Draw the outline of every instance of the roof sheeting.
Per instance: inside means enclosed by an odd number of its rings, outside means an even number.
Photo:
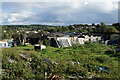
[[[68,47],[72,46],[71,42],[69,38],[57,38],[57,40],[60,46],[63,47]]]

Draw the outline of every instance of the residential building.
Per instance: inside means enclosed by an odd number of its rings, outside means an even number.
[[[6,48],[11,46],[8,46],[8,42],[6,41],[0,41],[0,48]]]

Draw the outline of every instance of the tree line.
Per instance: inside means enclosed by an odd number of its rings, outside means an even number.
[[[51,26],[47,25],[3,25],[2,28],[2,36],[3,40],[5,37],[5,39],[7,38],[11,38],[12,36],[25,33],[25,31],[39,31],[39,29],[42,33],[46,33],[50,32],[48,33],[63,32],[75,32],[79,33],[84,32],[96,32],[100,33],[98,32],[102,33],[101,32],[105,33],[103,32],[108,33],[120,33],[120,23],[115,23],[111,25],[107,25],[103,22],[100,22],[102,23],[95,25],[93,22],[91,25],[85,24],[77,24],[66,26],[53,26],[49,25]]]

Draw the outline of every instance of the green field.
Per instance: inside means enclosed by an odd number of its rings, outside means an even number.
[[[73,45],[72,47],[64,48],[56,48],[48,46],[47,48],[43,50],[39,50],[35,51],[34,48],[34,46],[24,46],[18,47],[6,48],[2,49],[2,57],[3,63],[2,65],[4,70],[5,70],[3,75],[2,78],[5,79],[21,79],[19,78],[28,79],[43,79],[44,77],[44,72],[51,73],[53,73],[59,76],[63,76],[66,78],[70,78],[70,76],[82,76],[83,78],[87,78],[91,75],[93,75],[100,78],[115,78],[119,80],[120,78],[119,66],[120,60],[120,52],[115,52],[114,48],[115,46],[99,44],[97,42],[96,44],[90,43],[91,44],[77,45]],[[32,60],[26,60],[20,57],[19,54],[28,54],[31,56]],[[98,70],[95,68],[99,66],[105,66],[109,68],[106,72]],[[57,63],[58,64],[53,63],[49,64],[48,62],[46,63],[42,60],[45,58],[46,58]],[[15,60],[15,62],[11,64],[8,62],[8,58],[9,59]],[[79,64],[72,64],[72,62],[79,62]],[[29,61],[30,65],[28,65],[28,63]]]

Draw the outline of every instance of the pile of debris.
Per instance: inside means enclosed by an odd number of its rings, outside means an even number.
[[[104,72],[108,72],[109,71],[109,67],[105,66],[98,66],[94,68],[98,71]]]
[[[19,54],[20,57],[26,60],[31,61],[32,59],[30,55],[28,54]]]

